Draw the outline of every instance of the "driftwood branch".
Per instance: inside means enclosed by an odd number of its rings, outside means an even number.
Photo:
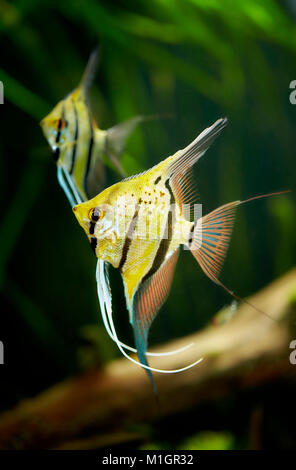
[[[248,299],[271,317],[259,313],[245,304],[241,305],[235,315],[228,323],[218,326],[211,326],[198,333],[158,348],[157,351],[167,351],[179,348],[189,343],[195,343],[192,347],[178,355],[150,359],[151,365],[158,368],[169,369],[179,368],[194,361],[200,357],[204,357],[203,362],[194,368],[179,374],[155,374],[160,400],[160,414],[164,416],[188,409],[202,401],[209,400],[231,393],[238,388],[251,387],[266,381],[295,372],[289,361],[291,351],[289,347],[294,335],[292,327],[293,309],[290,302],[292,292],[296,290],[296,269]],[[63,448],[67,449],[96,448],[139,438],[139,434],[128,432],[130,424],[147,422],[157,419],[156,401],[144,370],[123,359],[109,363],[103,370],[93,370],[52,387],[36,397],[22,402],[14,409],[0,415],[0,448],[18,448],[22,449],[37,448]]]

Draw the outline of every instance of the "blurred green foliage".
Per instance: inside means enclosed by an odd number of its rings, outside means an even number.
[[[232,435],[226,432],[204,432],[191,436],[183,441],[178,445],[178,449],[183,450],[213,450],[211,449],[220,450],[230,450],[234,448],[234,439]],[[169,444],[164,444],[157,442],[159,443],[150,443],[145,445],[140,448],[143,450],[169,450],[170,448]]]
[[[68,202],[57,184],[52,156],[37,123],[60,99],[77,85],[91,50],[99,41],[101,48],[101,63],[92,93],[93,110],[101,127],[107,128],[124,119],[140,114],[170,113],[174,117],[145,124],[135,132],[121,161],[129,174],[148,168],[187,144],[204,128],[221,116],[229,117],[229,127],[194,170],[204,212],[231,200],[283,189],[295,189],[295,108],[289,102],[289,82],[296,78],[296,11],[292,1],[260,0],[152,0],[148,1],[66,0],[16,0],[12,3],[0,0],[0,20],[1,50],[0,79],[4,84],[5,104],[1,107],[0,169],[2,206],[0,230],[1,339],[4,343],[7,363],[4,367],[0,407],[5,408],[84,367],[110,360],[117,352],[108,337],[102,333],[94,276],[95,262],[85,237],[73,218]],[[224,282],[242,296],[249,295],[293,266],[296,258],[295,217],[295,198],[294,194],[255,203],[240,208],[229,253],[222,276]],[[185,252],[179,261],[173,290],[151,330],[151,344],[189,333],[203,327],[223,304],[231,303],[231,299],[203,275],[190,254]],[[121,338],[132,341],[119,276],[112,272],[114,309]],[[228,446],[229,442],[217,437],[191,445]],[[99,356],[95,352],[98,341],[103,344]],[[115,180],[110,171],[109,184]]]
[[[186,440],[180,445],[180,449],[187,450],[209,450],[213,449],[218,450],[229,450],[233,448],[234,441],[233,437],[229,433],[225,433],[219,432],[221,433],[209,432],[203,432],[196,435],[192,436]]]

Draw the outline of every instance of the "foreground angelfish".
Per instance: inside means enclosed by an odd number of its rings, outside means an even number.
[[[221,132],[227,123],[227,119],[220,119],[204,131],[188,146],[144,173],[128,178],[108,188],[92,199],[73,208],[75,215],[88,237],[96,256],[120,270],[123,280],[126,300],[140,364],[145,368],[154,385],[151,371],[170,372],[149,367],[146,357],[148,333],[152,322],[169,292],[179,252],[180,244],[188,248],[209,278],[223,287],[231,294],[238,298],[217,279],[225,257],[231,234],[235,210],[242,201],[234,201],[222,206],[210,213],[191,222],[188,216],[188,206],[196,201],[192,187],[191,168]],[[124,355],[134,362],[122,348],[123,344],[118,339],[112,320],[111,305],[109,305],[109,318],[104,321],[110,335]],[[200,362],[200,360],[180,370],[184,370]],[[98,273],[98,289],[100,286],[100,273]],[[107,287],[104,294],[108,295]]]
[[[58,180],[66,194],[69,201],[72,206],[95,195],[104,188],[105,180],[105,169],[103,161],[103,156],[108,159],[119,173],[125,176],[118,159],[129,136],[138,124],[146,118],[137,116],[107,130],[103,130],[98,127],[91,113],[88,101],[88,91],[94,76],[98,60],[98,54],[97,50],[92,53],[81,81],[77,88],[58,103],[52,111],[40,122],[43,132],[53,151],[58,169]]]
[[[209,128],[202,132],[188,147],[165,160],[148,171],[122,181],[108,188],[92,199],[74,207],[74,213],[89,239],[97,257],[120,270],[123,280],[127,305],[133,330],[138,356],[141,364],[152,379],[151,370],[157,370],[149,368],[146,358],[147,341],[149,328],[156,314],[167,297],[178,257],[180,244],[188,247],[208,276],[216,281],[225,255],[231,232],[235,207],[240,201],[231,202],[192,223],[188,220],[182,210],[184,204],[192,204],[194,200],[190,182],[192,165],[200,158],[226,125],[226,119],[220,119]],[[116,337],[114,329],[112,333]]]

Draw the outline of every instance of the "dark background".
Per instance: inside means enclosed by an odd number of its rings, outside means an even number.
[[[228,116],[229,127],[194,169],[204,213],[227,202],[269,192],[295,188],[295,107],[289,101],[289,83],[296,78],[296,2],[216,0],[203,0],[73,1],[16,0],[12,3],[0,0],[0,31],[1,45],[0,80],[4,83],[5,103],[1,106],[0,175],[1,180],[0,269],[1,304],[0,336],[5,348],[5,364],[0,367],[0,409],[5,410],[24,398],[36,394],[52,384],[98,363],[120,355],[104,330],[99,313],[94,273],[95,261],[85,236],[73,217],[68,203],[56,180],[56,170],[52,156],[38,123],[60,99],[78,84],[90,52],[99,41],[101,49],[100,67],[92,90],[92,107],[99,124],[104,129],[137,114],[170,114],[171,118],[145,123],[135,131],[122,158],[123,167],[130,173],[148,168],[191,142],[200,131],[222,116]],[[295,264],[295,192],[286,196],[254,202],[239,209],[231,245],[222,275],[223,282],[244,298],[287,271]],[[264,387],[198,410],[198,421],[185,428],[186,416],[151,431],[151,446],[178,446],[192,435],[207,431],[220,431],[201,441],[209,448],[243,448],[247,446],[251,411],[260,405],[265,411],[263,443],[276,447],[296,447],[291,408],[295,395],[295,384],[275,383],[271,395]],[[154,344],[190,333],[204,327],[222,306],[232,301],[230,296],[204,276],[190,253],[184,252],[179,260],[171,294],[151,330],[150,343]],[[131,337],[120,280],[114,273],[114,309],[120,336],[130,341]],[[188,448],[200,447],[200,437],[192,437]],[[168,428],[177,429],[166,436]],[[283,396],[285,404],[278,408]],[[177,433],[178,426],[185,430]]]

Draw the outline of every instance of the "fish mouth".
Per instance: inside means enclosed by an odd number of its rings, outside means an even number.
[[[46,117],[39,122],[39,126],[40,126],[43,133],[45,137],[48,142],[50,141],[50,127],[48,123]]]
[[[75,205],[72,209],[73,212],[76,218],[80,225],[82,225],[82,222],[79,210],[79,205]]]
[[[79,212],[77,212],[79,208],[79,204],[76,204],[78,205],[73,206],[72,210],[74,213],[77,219],[79,218]]]
[[[79,203],[72,208],[72,210],[80,226],[87,232],[87,230],[86,228],[89,221],[88,220],[85,216],[83,216],[80,205]]]

